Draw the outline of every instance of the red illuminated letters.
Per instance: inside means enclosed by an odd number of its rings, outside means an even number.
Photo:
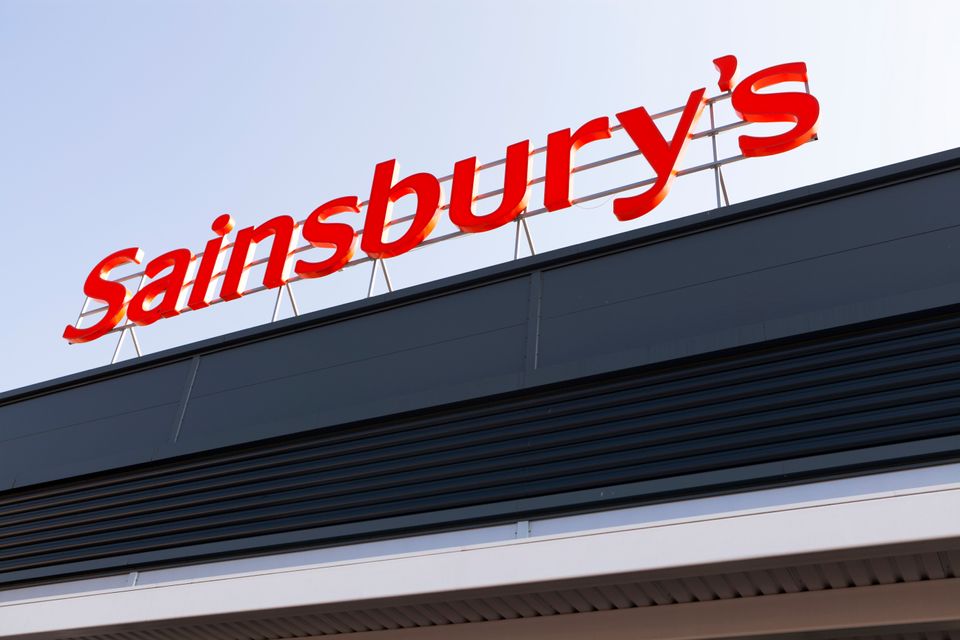
[[[586,144],[595,141],[611,137],[608,117],[600,117],[585,123],[573,135],[569,128],[549,134],[547,141],[547,151],[544,196],[544,205],[548,212],[570,207],[572,203],[570,194],[571,188],[574,152]]]
[[[724,92],[730,92],[737,82],[736,72],[737,73],[738,62],[736,57],[731,55],[726,55],[714,60],[714,64],[720,75],[717,85],[720,90]]]
[[[96,324],[82,329],[69,325],[64,330],[63,337],[71,343],[81,343],[94,340],[106,334],[122,320],[131,294],[122,283],[111,281],[106,278],[114,268],[126,263],[140,264],[143,258],[143,253],[141,249],[135,247],[113,252],[96,265],[87,277],[83,288],[84,294],[93,300],[106,303],[107,308],[104,314]]]
[[[654,170],[656,174],[656,180],[653,186],[642,194],[626,198],[618,198],[613,201],[613,211],[617,218],[623,221],[634,219],[647,213],[657,206],[666,196],[678,169],[678,163],[691,137],[693,128],[701,114],[704,104],[705,89],[698,89],[690,95],[676,130],[670,142],[667,142],[646,110],[642,107],[617,114],[617,117],[630,137]]]
[[[466,232],[474,233],[492,230],[510,222],[527,206],[529,191],[530,142],[526,140],[508,147],[505,160],[503,193],[499,207],[488,215],[476,216],[473,210],[473,204],[476,197],[476,182],[477,158],[473,157],[457,162],[454,169],[452,190],[449,211],[450,218],[454,225]]]
[[[204,249],[191,292],[187,304],[191,309],[196,310],[210,306],[210,287],[215,273],[219,270],[222,263],[222,248],[225,235],[232,231],[235,225],[233,218],[228,214],[223,214],[214,220],[211,227],[218,237],[208,241]]]
[[[314,247],[335,249],[333,255],[320,262],[297,261],[294,268],[297,274],[304,278],[316,278],[333,273],[345,266],[352,258],[355,252],[357,243],[357,234],[350,225],[343,223],[333,223],[325,222],[329,217],[341,213],[360,213],[359,203],[356,195],[333,200],[315,209],[304,222],[302,233],[304,239]]]
[[[425,241],[437,225],[443,206],[442,182],[451,179],[449,217],[452,224],[467,234],[491,231],[518,219],[528,207],[531,186],[543,182],[543,210],[554,212],[573,205],[572,180],[575,153],[585,145],[612,137],[609,118],[605,116],[590,120],[575,129],[564,129],[548,134],[545,148],[532,150],[530,139],[508,145],[505,159],[487,166],[503,165],[503,187],[478,195],[478,159],[475,155],[456,162],[451,177],[439,179],[431,173],[416,173],[398,180],[397,160],[383,161],[375,167],[364,218],[356,218],[363,206],[355,194],[334,199],[315,208],[300,225],[289,215],[279,215],[259,225],[240,229],[229,243],[235,224],[230,214],[221,214],[210,227],[215,236],[198,256],[182,248],[159,255],[144,266],[144,285],[132,295],[122,283],[108,279],[112,270],[126,263],[141,264],[143,253],[137,246],[112,253],[97,264],[86,278],[83,290],[89,299],[104,303],[99,320],[90,327],[66,326],[62,337],[73,343],[90,341],[118,329],[125,316],[130,323],[143,326],[188,310],[198,310],[219,302],[243,297],[250,267],[266,263],[261,288],[279,288],[294,279],[318,278],[336,272],[352,262],[358,247],[371,259],[388,259],[407,253]],[[820,104],[808,91],[765,91],[782,83],[807,83],[807,67],[802,61],[765,68],[737,82],[738,58],[728,54],[713,61],[719,75],[717,86],[725,95],[710,99],[710,103],[730,97],[732,108],[744,123],[792,123],[788,132],[767,136],[741,135],[738,140],[743,157],[780,154],[815,138]],[[622,222],[645,216],[665,199],[679,170],[681,159],[707,103],[706,88],[692,91],[680,113],[679,121],[667,137],[643,105],[616,114],[617,122],[656,175],[640,193],[613,198],[613,214]],[[399,236],[389,239],[394,204],[406,195],[415,198],[416,206]],[[543,178],[530,178],[531,156],[545,152],[545,172]],[[477,214],[476,200],[499,196],[498,204],[490,213]],[[331,251],[324,259],[293,259],[295,252]],[[254,261],[257,245],[270,239],[268,258]],[[219,281],[219,300],[213,298],[214,284]],[[352,214],[333,223],[330,219],[339,214]],[[297,248],[301,234],[308,246]],[[590,166],[605,164],[616,156]],[[629,190],[621,187],[608,193]]]
[[[396,183],[397,168],[395,159],[376,165],[361,243],[362,250],[373,258],[388,258],[398,256],[411,250],[423,241],[435,227],[439,219],[442,196],[440,184],[436,177],[428,173],[416,173]],[[408,229],[400,238],[387,242],[383,236],[391,219],[393,203],[406,195],[415,195],[417,199],[416,211]]]
[[[146,284],[135,294],[128,304],[127,317],[132,323],[143,326],[151,324],[164,317],[171,317],[179,314],[186,294],[185,285],[193,257],[188,249],[176,249],[155,258],[145,267],[145,277],[154,278],[165,269],[170,268],[170,273]],[[163,297],[155,307],[146,309],[156,297]]]
[[[239,298],[243,295],[249,265],[252,259],[256,244],[272,237],[272,244],[262,284],[268,288],[280,287],[287,282],[292,251],[295,246],[294,228],[296,223],[288,214],[273,218],[257,227],[249,227],[238,231],[222,283],[220,297],[227,301]]]
[[[732,104],[734,109],[743,120],[749,122],[793,122],[796,126],[783,134],[766,137],[743,135],[739,137],[739,145],[744,155],[750,157],[773,155],[785,152],[800,146],[814,137],[819,116],[819,103],[811,94],[800,92],[789,92],[762,94],[755,91],[784,82],[807,82],[806,64],[799,62],[769,67],[748,77],[738,84],[732,93]]]

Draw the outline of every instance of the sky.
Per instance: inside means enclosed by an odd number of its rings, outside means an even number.
[[[960,4],[953,1],[668,2],[524,0],[442,1],[172,0],[0,0],[0,211],[5,239],[0,250],[0,391],[109,364],[118,334],[71,346],[60,336],[81,310],[83,281],[91,268],[111,251],[140,246],[147,259],[180,246],[201,251],[216,215],[230,213],[241,228],[286,213],[300,220],[321,203],[346,194],[367,198],[375,164],[396,158],[402,175],[423,171],[446,176],[458,160],[476,155],[482,162],[501,158],[508,144],[527,139],[539,147],[548,133],[642,105],[655,112],[682,105],[695,88],[717,94],[714,58],[731,53],[739,58],[742,76],[779,63],[804,61],[821,108],[819,140],[779,156],[752,159],[726,167],[723,177],[735,203],[960,146],[958,65]],[[609,198],[532,219],[529,224],[539,252],[716,208],[713,175],[708,172],[678,179],[663,205],[630,224],[616,221]],[[512,230],[451,240],[387,261],[392,281],[398,289],[513,258]],[[151,353],[270,321],[275,297],[267,292],[137,329],[143,350]],[[370,273],[368,264],[293,286],[305,312],[365,297]],[[641,157],[595,176],[576,178],[574,196],[652,176]],[[585,147],[578,160],[586,163],[629,148],[614,143]],[[707,140],[691,146],[684,167],[710,159]],[[736,133],[720,138],[721,157],[736,154]],[[767,135],[790,127],[752,124],[750,134]],[[496,188],[497,175],[483,176],[480,190]],[[135,355],[127,343],[121,357]]]

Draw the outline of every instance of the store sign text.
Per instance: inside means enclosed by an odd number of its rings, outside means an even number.
[[[243,297],[250,264],[257,243],[272,240],[262,284],[267,288],[282,287],[294,273],[303,278],[316,278],[332,274],[348,264],[358,249],[374,259],[394,258],[415,248],[428,237],[439,221],[444,199],[440,182],[432,173],[418,173],[398,179],[397,162],[393,158],[375,166],[361,234],[349,224],[332,221],[333,216],[360,214],[360,199],[352,194],[319,205],[299,227],[290,215],[279,215],[257,226],[238,229],[229,252],[224,250],[226,237],[234,228],[233,218],[224,213],[211,224],[215,237],[207,242],[199,259],[188,249],[178,248],[153,258],[145,266],[146,283],[133,294],[122,283],[108,279],[112,270],[126,263],[142,263],[143,250],[135,246],[111,253],[98,263],[87,276],[83,289],[88,298],[105,303],[107,309],[95,324],[87,327],[67,326],[62,336],[71,343],[90,342],[108,333],[126,319],[140,327],[179,314],[186,308],[197,310],[210,306],[217,274],[221,273],[218,296],[225,301]],[[731,91],[732,108],[744,122],[793,123],[792,129],[777,135],[760,137],[741,135],[738,140],[742,155],[750,157],[772,155],[788,151],[814,138],[819,115],[819,102],[807,92],[760,92],[783,82],[807,82],[807,66],[801,62],[772,66],[736,82],[737,60],[732,55],[716,59],[720,91]],[[690,92],[674,131],[666,138],[643,106],[615,114],[618,122],[655,172],[656,181],[642,193],[613,199],[613,213],[621,221],[633,220],[651,211],[665,198],[679,169],[679,162],[706,105],[706,88]],[[531,141],[525,140],[510,145],[506,150],[503,190],[498,208],[480,216],[474,210],[477,185],[478,158],[470,156],[454,165],[448,212],[451,222],[465,233],[481,233],[511,223],[529,205]],[[611,121],[606,115],[589,121],[575,129],[564,129],[547,135],[543,206],[551,212],[572,206],[571,179],[575,152],[584,146],[611,137]],[[416,197],[416,209],[409,226],[398,238],[387,240],[385,234],[395,202],[406,196]],[[313,247],[333,252],[322,259],[293,259],[291,253],[298,243],[298,233]]]

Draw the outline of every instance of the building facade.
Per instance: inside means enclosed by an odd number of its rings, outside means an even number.
[[[380,640],[452,638],[589,638],[888,637],[960,638],[960,150],[954,150],[474,272],[6,393],[0,397],[0,639],[267,639],[346,634]]]

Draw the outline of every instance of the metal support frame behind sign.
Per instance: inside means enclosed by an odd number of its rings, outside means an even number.
[[[728,91],[706,99],[709,115],[709,129],[692,134],[692,141],[710,137],[712,149],[712,161],[683,169],[675,174],[680,177],[708,170],[714,173],[716,204],[717,208],[731,204],[722,169],[726,165],[747,159],[741,154],[720,158],[717,136],[750,124],[742,120],[722,125],[716,124],[715,103],[730,99],[732,93]],[[537,254],[528,219],[547,213],[547,208],[540,208],[522,211],[515,220],[513,259],[521,258],[522,235],[532,256]],[[364,255],[351,260],[343,269],[371,262],[371,273],[365,297],[374,296],[377,270],[381,271],[388,293],[395,290],[384,259],[374,259]],[[654,184],[657,178],[649,178],[571,199],[572,204],[577,205],[607,198],[622,193]],[[294,275],[278,290],[271,321],[278,320],[284,290],[289,298],[294,316],[301,315],[291,285],[304,278]],[[574,167],[570,173],[578,173],[627,160],[642,155],[639,150],[633,150]],[[142,350],[133,325],[129,320],[109,331],[120,334],[112,362],[117,360],[126,335],[130,333],[137,355],[142,355]],[[430,245],[467,235],[464,231],[457,230],[425,239],[413,250],[419,250]],[[79,314],[77,327],[84,318],[104,312],[106,307],[88,308],[90,299],[86,298]],[[139,279],[136,291],[144,284],[145,273],[141,271],[117,279],[118,283]],[[680,114],[685,108],[681,106],[652,115],[652,119],[656,120]],[[505,164],[506,159],[502,158],[477,167],[479,173]],[[503,188],[482,193],[475,198],[477,202],[503,194]],[[411,221],[414,216],[408,215],[389,221],[387,227]],[[310,244],[302,244],[291,251],[291,256],[312,249]],[[267,286],[262,285],[245,291],[245,296],[266,290]],[[266,264],[268,258],[261,258],[250,263],[247,269]],[[529,180],[528,186],[544,183],[544,175]],[[531,156],[546,153],[546,145],[530,151]],[[217,282],[226,272],[221,269],[212,279],[212,284]],[[441,183],[451,181],[454,175],[450,174],[438,179]],[[611,133],[622,131],[623,125],[610,126]],[[221,251],[229,250],[234,243],[225,243]],[[218,297],[209,303],[215,305],[225,301]],[[369,205],[366,201],[359,204],[362,209]],[[185,288],[192,285],[192,280],[184,284]],[[190,312],[191,308],[185,308],[182,313]],[[809,85],[805,83],[806,91],[809,94]],[[304,225],[302,220],[297,223],[298,227]],[[441,209],[448,210],[449,205],[444,205]],[[195,259],[202,257],[200,253],[195,255]]]

